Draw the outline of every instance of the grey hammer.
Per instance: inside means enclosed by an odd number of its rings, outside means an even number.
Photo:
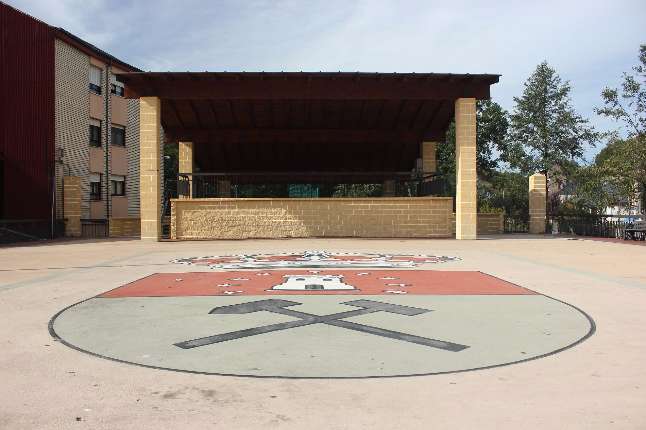
[[[270,312],[296,318],[294,321],[290,321],[215,335],[179,342],[174,345],[184,349],[188,349],[262,334],[320,323],[393,339],[445,350],[455,352],[468,348],[468,346],[435,339],[431,339],[410,334],[380,328],[352,322],[343,319],[378,312],[385,312],[408,316],[414,316],[429,312],[430,310],[369,300],[357,300],[341,303],[347,305],[357,307],[358,309],[327,315],[316,315],[293,310],[287,308],[302,304],[294,301],[275,299],[265,299],[246,303],[217,307],[211,310],[208,314],[247,314],[262,311]]]

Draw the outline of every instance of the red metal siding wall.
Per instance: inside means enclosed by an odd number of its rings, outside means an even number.
[[[50,27],[0,2],[0,157],[3,161],[4,185],[1,219],[48,219],[51,215],[51,178],[54,161],[54,99],[55,95],[54,37]]]

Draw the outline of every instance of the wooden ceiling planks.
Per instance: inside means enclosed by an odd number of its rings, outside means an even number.
[[[459,97],[489,98],[489,86],[498,81],[499,75],[319,73],[148,73],[120,73],[119,79],[126,82],[127,97],[156,96],[162,98],[162,124],[168,141],[192,141],[196,143],[201,171],[270,171],[276,169],[287,171],[317,170],[337,172],[339,168],[357,171],[410,171],[420,155],[420,142],[424,140],[442,140],[453,117],[455,99]]]

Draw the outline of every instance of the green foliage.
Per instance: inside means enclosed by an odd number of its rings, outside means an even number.
[[[528,221],[528,180],[526,176],[520,173],[505,171],[493,171],[487,181],[479,181],[478,186],[478,212],[493,212],[504,211],[506,215],[516,219]]]
[[[163,164],[164,168],[164,176],[165,180],[176,180],[178,175],[178,144],[166,144],[163,146],[164,160]]]
[[[281,198],[294,197],[380,197],[382,193],[382,184],[240,184],[234,186],[234,194],[238,197],[245,197],[249,198],[254,197]]]
[[[556,169],[562,169],[567,163],[582,157],[585,144],[594,144],[598,136],[587,120],[577,114],[572,107],[569,94],[571,90],[569,82],[563,82],[554,69],[543,61],[526,82],[522,96],[513,98],[516,104],[511,120],[508,145],[504,150],[505,161],[509,161],[512,166],[518,168],[527,175],[539,171],[547,172],[548,176]]]
[[[242,198],[266,197],[269,198],[285,198],[289,197],[289,184],[239,184],[234,186],[234,191],[233,195]]]
[[[508,114],[499,104],[490,100],[482,100],[477,102],[477,162],[478,176],[487,178],[499,165],[499,161],[506,161],[505,156],[496,159],[495,152],[502,154],[507,152],[506,139],[507,129],[509,125]],[[447,182],[447,195],[455,195],[455,125],[453,121],[447,131],[445,143],[438,145],[437,152],[438,174],[444,177]]]
[[[633,67],[633,74],[624,73],[621,91],[613,88],[605,88],[601,94],[605,106],[595,109],[598,114],[611,118],[620,123],[624,126],[628,139],[622,140],[617,138],[617,132],[611,134],[609,144],[598,155],[595,160],[595,165],[610,188],[616,191],[625,202],[635,202],[641,195],[642,203],[642,213],[646,208],[646,45],[640,45],[639,64]]]
[[[623,199],[617,187],[612,184],[605,169],[602,166],[596,165],[590,166],[582,166],[570,177],[571,187],[575,191],[567,202],[567,204],[561,205],[560,212],[571,212],[576,209],[580,210],[587,213],[600,213],[607,207],[621,204]]]
[[[633,67],[633,75],[624,72],[621,92],[617,89],[609,88],[605,88],[602,93],[602,97],[604,102],[604,107],[595,109],[597,113],[623,123],[627,130],[628,138],[643,141],[646,137],[646,45],[640,45],[639,64]]]
[[[580,168],[572,178],[576,186],[576,194],[581,203],[589,207],[594,211],[602,210],[606,207],[611,206],[631,207],[636,203],[638,198],[644,196],[644,186],[646,179],[646,140],[630,139],[628,140],[613,140],[596,156],[594,165]]]
[[[477,102],[477,134],[478,156],[477,163],[480,175],[486,176],[499,167],[499,161],[507,161],[508,148],[507,137],[507,133],[509,125],[508,113],[497,103],[490,100],[483,100]],[[498,152],[500,157],[498,160],[494,155],[494,150]]]

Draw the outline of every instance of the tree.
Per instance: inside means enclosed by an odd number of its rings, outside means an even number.
[[[589,166],[580,166],[570,179],[570,187],[573,191],[569,201],[570,205],[569,210],[577,209],[579,213],[595,213],[600,214],[604,212],[607,207],[621,206],[625,206],[626,202],[624,184],[617,183],[609,174],[604,165],[595,163]]]
[[[642,204],[642,212],[646,211],[646,45],[640,45],[639,64],[633,67],[633,74],[624,73],[621,91],[611,88],[605,88],[601,94],[605,106],[596,109],[597,114],[611,118],[624,125],[627,139],[618,139],[618,132],[611,133],[609,145],[602,150],[594,163],[603,168],[603,173],[614,186],[624,190],[626,198],[630,201],[635,201],[641,194]]]
[[[477,165],[482,176],[489,176],[494,170],[498,168],[500,161],[508,162],[508,149],[507,134],[509,126],[508,112],[502,108],[499,104],[490,100],[484,100],[477,103],[477,132],[478,158]],[[493,154],[498,152],[498,158]]]
[[[507,154],[506,141],[507,129],[509,125],[508,114],[498,103],[490,100],[479,100],[477,104],[476,116],[477,126],[477,170],[480,177],[489,177],[498,166],[500,160],[505,161],[505,156],[496,157],[496,153]],[[438,145],[437,152],[438,174],[443,177],[447,183],[447,194],[455,195],[455,125],[453,121],[447,131],[445,143]]]
[[[508,171],[493,171],[487,182],[482,181],[478,187],[478,200],[479,212],[493,212],[503,210],[505,214],[511,218],[524,222],[528,222],[528,205],[529,199],[527,181],[527,177],[520,173]]]
[[[630,212],[634,210],[641,196],[642,199],[641,210],[644,211],[644,192],[646,181],[646,140],[633,138],[627,140],[615,139],[610,141],[606,147],[598,154],[593,165],[581,168],[575,176],[576,192],[579,197],[585,199],[586,203],[600,210],[614,206],[623,208]]]
[[[569,82],[563,82],[554,69],[549,66],[546,62],[539,64],[534,72],[525,83],[522,97],[514,97],[515,109],[511,117],[509,140],[506,155],[506,161],[527,175],[540,171],[548,175],[557,170],[561,170],[574,160],[582,158],[585,144],[594,144],[598,136],[592,127],[588,125],[588,121],[576,113],[571,105],[570,96],[571,88]]]

